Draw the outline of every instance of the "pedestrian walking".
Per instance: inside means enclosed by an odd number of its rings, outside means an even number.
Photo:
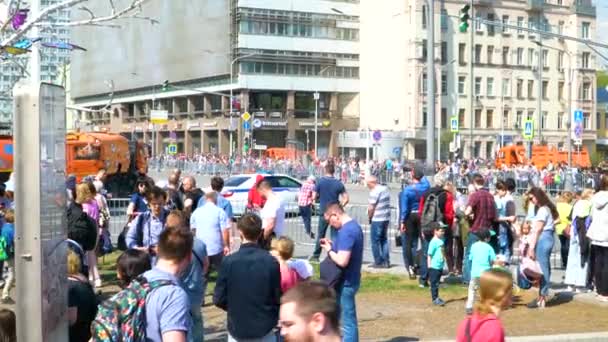
[[[336,285],[336,289],[339,306],[341,310],[341,315],[343,326],[343,341],[348,342],[357,342],[359,338],[355,296],[360,286],[361,278],[361,271],[363,255],[363,235],[361,225],[345,213],[342,207],[338,204],[330,204],[326,210],[324,216],[331,226],[335,228],[337,232],[334,241],[327,239],[320,240],[323,248],[327,253],[327,257],[340,268],[342,269],[341,278]]]
[[[411,279],[415,279],[415,268],[418,264],[415,255],[417,249],[420,232],[420,218],[418,214],[420,201],[424,193],[430,188],[430,184],[420,169],[416,168],[413,172],[412,177],[412,183],[402,190],[399,196],[399,208],[400,214],[399,218],[400,224],[401,241],[404,264]]]
[[[216,205],[218,194],[215,192],[207,192],[204,196],[206,203],[194,211],[190,218],[190,226],[196,238],[202,241],[205,245],[210,264],[209,269],[204,276],[208,278],[208,274],[211,269],[219,270],[224,256],[228,255],[230,251],[230,233],[231,223],[224,211]]]
[[[281,198],[272,190],[272,186],[269,180],[263,180],[258,185],[258,191],[262,198],[264,198],[266,202],[260,213],[262,224],[263,232],[261,236],[261,246],[269,251],[270,248],[270,243],[272,239],[282,236],[284,234],[285,226],[285,204]]]
[[[445,235],[445,231],[447,227],[443,222],[434,222],[431,226],[434,232],[434,236],[430,241],[428,245],[427,257],[428,273],[430,284],[432,303],[438,306],[444,306],[446,302],[439,297],[439,286],[440,280],[445,264],[445,249],[443,240]]]
[[[277,341],[277,332],[273,329],[277,326],[281,294],[281,277],[279,264],[277,260],[259,246],[257,242],[262,232],[262,221],[257,215],[249,213],[242,216],[237,223],[237,227],[240,233],[242,242],[240,249],[236,252],[226,257],[222,263],[217,280],[213,298],[214,304],[221,309],[227,311],[227,319],[228,341],[248,341],[273,342]]]
[[[350,200],[343,183],[334,178],[335,168],[333,162],[328,162],[325,168],[325,175],[319,179],[316,184],[313,196],[316,200],[318,198],[320,202],[319,208],[321,213],[324,213],[329,205],[337,203],[344,207]],[[319,215],[318,228],[314,250],[310,260],[313,261],[318,261],[321,251],[321,247],[320,243],[321,239],[325,238],[329,223],[324,217],[324,215]],[[335,229],[331,229],[330,238],[335,239]]]
[[[591,240],[591,249],[593,266],[592,269],[593,280],[599,299],[604,302],[608,302],[608,175],[604,174],[599,178],[599,191],[592,197],[592,221],[586,236]]]
[[[367,180],[367,186],[370,191],[368,203],[368,217],[371,224],[371,232],[370,239],[374,261],[372,268],[390,268],[388,239],[387,234],[390,218],[390,192],[388,187],[378,184],[378,179],[374,176],[370,176]]]
[[[302,185],[299,191],[298,195],[298,199],[299,213],[302,218],[306,234],[310,236],[311,239],[315,239],[315,235],[312,229],[311,223],[313,206],[313,194],[315,187],[315,180],[316,180],[314,176],[309,176],[306,181]]]
[[[592,202],[591,201],[594,191],[591,189],[586,189],[582,191],[579,199],[575,201],[572,211],[572,221],[570,243],[568,251],[568,259],[564,283],[568,285],[568,290],[572,292],[585,292],[592,288],[588,275],[590,268],[591,245],[590,240],[587,236],[588,229],[591,223]]]

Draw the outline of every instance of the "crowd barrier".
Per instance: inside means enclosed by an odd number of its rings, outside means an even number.
[[[309,248],[311,250],[305,254],[312,254],[312,250],[315,242],[305,231],[303,222],[298,212],[298,208],[297,203],[286,203],[285,235],[291,238],[300,247],[298,250]],[[367,205],[361,204],[348,204],[345,209],[348,215],[358,222],[362,227],[364,238],[364,262],[373,262],[373,258],[371,254],[371,226],[368,219],[367,212]],[[113,241],[116,242],[119,235],[127,223],[126,210],[130,199],[122,198],[108,199],[108,205],[110,209],[111,217],[109,228]],[[401,247],[397,247],[395,243],[395,237],[399,235],[399,228],[397,223],[399,215],[397,208],[391,206],[391,216],[387,236],[389,245],[390,259],[393,264],[399,265],[403,265],[402,252]],[[556,237],[551,260],[552,267],[556,268],[561,267],[561,262],[559,254],[560,245]],[[318,210],[314,210],[315,214],[312,218],[312,228],[313,232],[317,233],[318,220]],[[235,228],[232,233],[233,237],[238,241],[238,233]],[[233,203],[233,208],[239,207],[240,203]],[[514,245],[514,251],[517,251],[517,245]],[[328,239],[330,235],[328,231],[327,235]],[[243,202],[242,207],[246,206]]]

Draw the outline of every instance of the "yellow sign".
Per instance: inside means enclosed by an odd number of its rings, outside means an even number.
[[[152,110],[150,113],[150,119],[153,124],[164,124],[168,122],[168,111],[164,110]]]
[[[241,117],[244,121],[249,121],[251,118],[251,116],[249,112],[246,112],[242,114]]]

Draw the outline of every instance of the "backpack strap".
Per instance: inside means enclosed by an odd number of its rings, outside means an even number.
[[[198,261],[200,264],[202,269],[203,268],[204,270],[204,264],[201,257],[193,250],[192,251],[192,252],[195,257]]]

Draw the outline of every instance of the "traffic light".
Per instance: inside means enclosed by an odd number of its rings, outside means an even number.
[[[162,91],[164,92],[169,90],[169,80],[165,80],[162,85]]]
[[[469,21],[471,18],[470,13],[469,15],[470,6],[471,5],[468,4],[464,5],[460,12],[460,20],[459,29],[461,33],[466,33],[469,27]]]
[[[243,149],[246,154],[249,150],[250,148],[250,145],[249,138],[246,137],[244,138]]]

